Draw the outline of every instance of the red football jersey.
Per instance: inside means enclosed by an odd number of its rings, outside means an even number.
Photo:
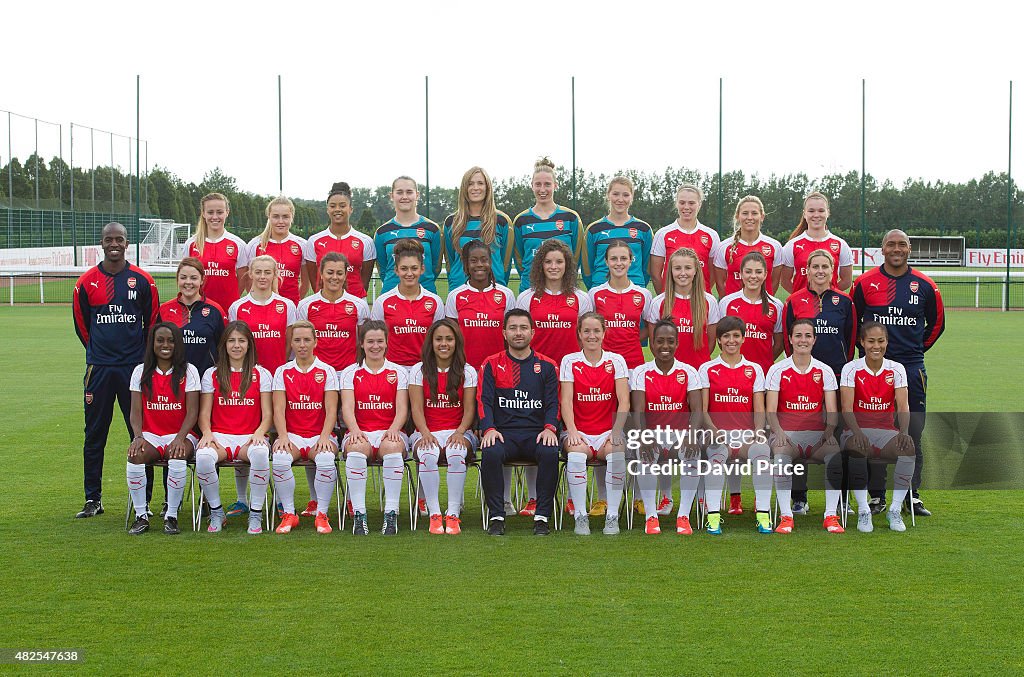
[[[405,368],[386,360],[380,370],[375,373],[364,365],[356,364],[349,365],[340,375],[340,389],[353,391],[355,403],[355,417],[359,429],[367,433],[388,430],[394,422],[396,414],[395,403],[398,390],[408,390],[408,377]]]
[[[887,359],[883,360],[880,370],[873,374],[868,367],[864,357],[845,364],[839,381],[842,387],[854,388],[854,402],[853,409],[858,425],[862,428],[897,430],[894,422],[896,413],[895,396],[896,388],[907,388],[907,376],[903,365]]]
[[[457,400],[453,402],[449,400],[447,393],[447,380],[449,370],[438,371],[437,388],[438,394],[436,399],[431,393],[429,383],[424,379],[422,371],[422,363],[418,363],[409,370],[409,384],[422,387],[424,399],[424,416],[428,429],[433,432],[456,429],[461,424],[464,412],[464,403],[463,392],[465,388],[477,388],[478,378],[477,369],[467,363],[464,368],[464,376],[462,385],[458,390]]]
[[[770,295],[767,312],[762,310],[762,300],[751,301],[745,297],[741,290],[720,299],[719,310],[722,317],[730,315],[738,317],[744,321],[746,327],[741,352],[745,358],[758,364],[765,373],[774,362],[773,350],[774,334],[783,332],[782,323],[784,304],[776,298]]]
[[[680,429],[688,426],[689,418],[683,415],[690,411],[687,398],[690,391],[701,390],[700,376],[692,366],[676,360],[668,373],[661,373],[653,359],[634,370],[631,377],[631,391],[645,391],[646,404],[645,413],[646,427],[652,429],[658,426]]]
[[[789,357],[772,366],[766,376],[766,390],[778,392],[777,416],[784,431],[822,431],[825,427],[824,395],[826,391],[836,391],[838,387],[833,371],[826,365],[818,360],[812,359],[808,369],[802,373]]]
[[[422,356],[422,349],[428,329],[434,322],[444,317],[444,307],[439,297],[421,287],[420,294],[414,299],[408,299],[401,295],[397,287],[377,297],[370,314],[371,319],[384,321],[388,329],[387,359],[404,367],[409,367],[419,362]]]
[[[288,360],[289,350],[287,344],[286,328],[295,322],[296,312],[294,303],[274,293],[266,302],[259,302],[249,294],[233,303],[229,310],[229,321],[240,320],[246,322],[253,334],[256,346],[258,363],[269,371],[275,370]]]
[[[839,271],[840,267],[852,265],[853,261],[851,250],[845,240],[830,234],[824,240],[813,240],[805,232],[785,244],[782,250],[780,265],[785,265],[793,269],[792,289],[796,291],[804,288],[807,283],[806,267],[809,255],[814,251],[820,249],[828,251],[833,258],[834,268],[832,283],[832,287],[838,287]]]
[[[688,297],[676,297],[676,301],[673,305],[671,316],[679,330],[678,343],[675,358],[688,364],[696,369],[709,359],[711,350],[707,337],[707,327],[718,322],[721,318],[719,305],[717,301],[711,294],[705,293],[705,302],[708,308],[704,331],[699,348],[694,348],[693,339],[694,329],[692,323],[691,308]],[[652,325],[660,320],[665,302],[665,293],[654,298],[649,307],[648,313],[645,319]]]
[[[297,319],[310,321],[316,329],[317,344],[314,352],[316,357],[339,371],[350,365],[355,363],[358,328],[369,316],[369,309],[364,299],[346,293],[334,302],[327,301],[319,292],[302,300],[296,310]]]
[[[479,369],[490,355],[501,352],[505,349],[502,326],[505,313],[515,307],[515,297],[509,288],[497,284],[479,291],[466,283],[449,292],[445,309],[446,316],[455,320],[459,325],[463,335],[467,364]]]
[[[260,245],[260,239],[259,235],[248,243],[249,261],[260,255],[269,255],[274,258],[277,263],[279,280],[278,293],[297,305],[300,301],[299,288],[306,244],[305,240],[293,234],[289,234],[283,241],[276,241],[270,238],[265,248]]]
[[[535,334],[531,346],[536,352],[549,358],[557,364],[567,355],[578,350],[577,325],[579,316],[593,309],[589,297],[583,292],[575,289],[572,295],[567,296],[563,294],[546,291],[540,296],[535,296],[531,288],[520,294],[516,302],[517,307],[528,311],[534,320],[535,326]]]
[[[606,322],[605,349],[622,356],[628,368],[632,370],[644,362],[640,333],[644,315],[652,301],[649,291],[634,284],[622,291],[615,291],[606,283],[590,289],[589,295],[594,309],[604,317]]]
[[[577,431],[594,437],[612,430],[619,405],[615,385],[617,379],[628,378],[628,371],[624,360],[620,355],[606,351],[602,353],[596,365],[592,365],[586,359],[582,351],[566,355],[561,361],[559,381],[573,383],[573,412]]]
[[[273,377],[263,366],[256,365],[248,388],[244,396],[239,392],[241,381],[241,371],[232,371],[230,378],[231,393],[225,398],[219,391],[216,375],[217,367],[212,367],[203,375],[201,390],[203,394],[214,394],[211,416],[211,431],[231,435],[252,435],[262,422],[261,392],[271,392]]]
[[[304,373],[294,360],[279,367],[275,373],[273,381],[273,390],[285,392],[286,406],[285,419],[288,432],[303,437],[319,436],[322,431],[326,416],[324,408],[325,393],[329,390],[339,391],[337,373],[333,367],[318,359],[314,359],[313,364]],[[337,414],[332,413],[332,420]]]
[[[323,256],[329,252],[334,251],[344,254],[349,262],[347,270],[346,289],[352,295],[365,299],[368,292],[363,286],[360,274],[363,262],[376,260],[376,252],[373,239],[358,231],[352,229],[345,236],[337,237],[327,229],[311,237],[306,244],[304,257],[306,261],[315,263],[318,269]],[[319,290],[321,286],[318,274],[315,288]]]
[[[198,258],[204,265],[205,273],[203,291],[207,299],[214,301],[222,308],[229,308],[240,296],[236,269],[248,267],[250,263],[247,246],[245,242],[233,234],[226,232],[217,240],[205,240],[202,255],[196,249],[194,237],[190,237],[185,244],[186,255]]]
[[[766,260],[766,275],[765,285],[769,294],[773,294],[772,269],[781,260],[782,246],[777,240],[761,234],[753,243],[749,244],[733,235],[720,243],[713,255],[713,263],[716,268],[727,271],[725,295],[739,291],[743,286],[740,274],[740,266],[743,259],[748,253],[756,251],[764,256]]]
[[[186,392],[198,392],[200,388],[200,378],[194,365],[188,364],[185,375],[179,381],[178,396],[173,393],[171,372],[163,373],[157,367],[152,374],[151,394],[148,398],[141,388],[141,379],[144,368],[143,364],[136,366],[130,378],[130,391],[141,393],[143,406],[142,431],[159,436],[176,435],[180,430],[186,415]]]
[[[753,394],[764,391],[764,377],[761,367],[743,358],[735,367],[730,367],[719,357],[700,366],[699,373],[702,387],[709,390],[708,410],[716,427],[725,430],[753,430]]]
[[[651,255],[664,257],[665,262],[661,275],[662,285],[665,279],[671,255],[680,248],[689,248],[695,251],[699,259],[704,277],[705,289],[711,289],[711,257],[720,241],[719,235],[713,230],[698,222],[693,231],[684,231],[676,221],[656,231],[652,242]]]

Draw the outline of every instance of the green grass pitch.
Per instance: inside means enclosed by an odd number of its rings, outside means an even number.
[[[72,329],[70,306],[0,308],[0,404],[12,422],[0,432],[0,526],[4,555],[0,587],[6,624],[0,646],[21,649],[74,648],[84,651],[85,662],[68,670],[102,674],[241,673],[612,673],[1000,673],[1024,671],[1021,576],[1022,492],[935,491],[924,494],[935,514],[902,534],[890,534],[879,517],[875,533],[829,536],[820,529],[821,494],[811,494],[813,515],[797,518],[797,531],[790,537],[756,535],[751,514],[725,520],[725,536],[645,537],[639,529],[614,537],[576,538],[569,530],[536,540],[525,518],[512,518],[505,539],[488,538],[479,528],[479,507],[468,493],[463,535],[456,538],[402,530],[397,538],[317,535],[306,521],[289,536],[248,537],[237,518],[219,536],[186,532],[172,539],[155,530],[135,539],[124,534],[126,431],[116,418],[107,449],[103,517],[78,521],[70,519],[82,502],[82,440],[81,379],[85,357]],[[1020,314],[951,312],[946,334],[928,356],[930,409],[952,411],[1020,411],[1024,366],[1019,354]],[[229,473],[223,473],[224,496],[233,490]],[[381,526],[371,498],[371,528]],[[305,500],[305,483],[299,473],[298,501]]]

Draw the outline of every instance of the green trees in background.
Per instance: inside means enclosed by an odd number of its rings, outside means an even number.
[[[722,175],[722,211],[719,215],[718,175],[684,168],[668,168],[661,172],[624,171],[637,186],[632,214],[657,228],[675,219],[674,197],[676,188],[682,183],[694,183],[706,193],[700,221],[728,236],[732,231],[732,215],[737,201],[746,194],[758,195],[766,206],[765,232],[784,242],[801,217],[803,196],[817,189],[831,198],[831,227],[856,247],[861,241],[861,190],[859,173],[833,174],[812,178],[803,173],[762,176],[736,171]],[[987,172],[983,177],[962,183],[908,179],[899,185],[866,177],[866,208],[870,247],[882,231],[897,226],[917,235],[965,235],[968,247],[1006,247],[1006,173]],[[156,166],[143,181],[141,214],[187,223],[197,222],[199,198],[210,192],[224,192],[231,202],[231,228],[245,239],[257,235],[265,224],[264,208],[271,197],[239,189],[237,181],[215,166],[197,184],[184,181],[167,168]],[[56,157],[48,162],[34,155],[23,162],[14,157],[0,169],[0,208],[69,210],[72,178],[68,165]],[[74,168],[75,211],[134,213],[134,178],[114,168],[100,166],[93,169]],[[572,172],[560,167],[557,201],[578,211],[586,223],[606,215],[605,190],[611,176],[576,170],[574,191]],[[370,234],[394,214],[389,198],[390,186],[353,187],[354,216],[357,229]],[[529,175],[495,180],[495,196],[499,208],[512,216],[534,204]],[[292,197],[296,205],[295,231],[304,237],[321,229],[327,222],[324,198],[306,199]],[[420,212],[439,222],[454,209],[457,197],[455,188],[431,186],[428,200],[425,186],[421,186]],[[1015,211],[1024,201],[1024,191],[1015,190]]]

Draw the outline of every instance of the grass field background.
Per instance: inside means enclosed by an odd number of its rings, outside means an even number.
[[[7,624],[0,646],[25,649],[77,648],[86,652],[82,672],[112,674],[327,672],[394,673],[838,673],[1003,673],[1024,671],[1021,566],[1024,492],[935,491],[924,494],[934,514],[903,534],[890,533],[879,517],[874,534],[827,535],[820,529],[821,494],[811,496],[813,515],[797,518],[797,532],[789,537],[756,535],[751,514],[725,520],[725,536],[645,537],[639,529],[614,537],[577,538],[569,531],[533,539],[527,518],[512,518],[505,539],[489,538],[479,530],[479,507],[468,494],[463,535],[455,538],[403,531],[395,538],[317,535],[306,521],[293,535],[249,537],[237,518],[219,535],[186,532],[172,539],[155,530],[136,539],[124,535],[125,429],[115,415],[104,471],[104,515],[87,521],[70,519],[82,505],[83,351],[74,335],[70,307],[0,307],[0,405],[13,421],[0,432],[0,525],[5,555],[0,587]],[[938,411],[1021,411],[1024,364],[1020,352],[1024,315],[952,311],[946,333],[928,356],[930,409]],[[224,496],[233,491],[230,473],[223,473]],[[380,528],[380,516],[371,509],[371,528]],[[306,491],[300,474],[298,498]]]

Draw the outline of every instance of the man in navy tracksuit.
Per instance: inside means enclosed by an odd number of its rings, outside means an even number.
[[[530,346],[534,333],[533,319],[527,311],[513,308],[504,316],[503,329],[507,350],[489,357],[482,366],[478,391],[478,410],[480,418],[483,486],[490,515],[489,534],[504,535],[504,487],[503,464],[511,460],[535,460],[538,466],[537,487],[537,505],[533,534],[546,536],[549,532],[548,521],[553,514],[559,450],[558,440],[559,396],[558,367],[548,358],[533,351]]]
[[[942,333],[945,325],[943,303],[938,286],[927,276],[910,268],[907,262],[911,249],[909,238],[902,230],[891,230],[883,237],[882,250],[885,261],[880,267],[866,272],[857,279],[852,294],[860,323],[874,321],[885,325],[888,333],[888,345],[885,357],[903,365],[907,373],[909,406],[911,414],[910,433],[916,448],[916,462],[912,485],[911,507],[916,515],[930,515],[918,494],[921,481],[922,454],[921,441],[925,421],[927,376],[924,363],[924,353],[932,347]],[[869,487],[873,514],[885,510],[885,467],[872,464]]]
[[[101,236],[101,246],[104,256],[103,261],[79,277],[73,293],[73,314],[76,331],[86,350],[86,371],[84,381],[84,397],[85,419],[84,470],[85,506],[75,517],[83,518],[101,514],[102,475],[104,451],[116,398],[131,436],[130,415],[131,406],[130,377],[134,367],[142,362],[148,329],[156,320],[159,304],[156,286],[151,276],[125,260],[128,243],[127,230],[117,222],[104,225]]]

